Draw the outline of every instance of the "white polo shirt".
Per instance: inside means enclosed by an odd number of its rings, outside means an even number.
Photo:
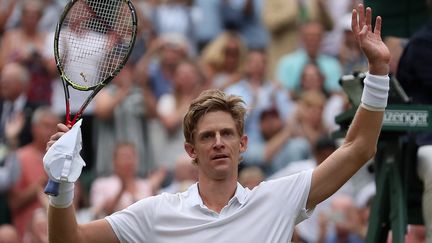
[[[246,189],[239,184],[233,197],[219,214],[207,208],[200,197],[197,184],[192,185],[188,190],[182,193],[172,194],[164,193],[160,195],[143,199],[127,208],[106,218],[118,238],[122,242],[163,243],[208,243],[270,243],[291,242],[294,225],[305,219],[309,216],[305,208],[311,184],[312,170],[308,170],[300,173],[274,180],[263,182],[252,190]]]

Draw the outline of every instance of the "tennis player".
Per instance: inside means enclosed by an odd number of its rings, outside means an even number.
[[[49,242],[143,242],[151,243],[164,242],[214,242],[218,243],[241,242],[273,243],[290,242],[295,224],[307,218],[317,204],[323,201],[335,192],[365,163],[374,156],[383,118],[383,112],[387,104],[389,81],[388,77],[390,52],[380,38],[381,18],[377,16],[375,28],[371,26],[371,9],[359,4],[352,14],[352,29],[361,47],[369,62],[369,72],[366,76],[361,105],[358,109],[346,136],[344,144],[332,154],[317,168],[287,177],[261,183],[252,191],[242,187],[237,181],[238,177],[237,170],[241,155],[247,148],[248,138],[243,132],[245,109],[241,99],[216,90],[205,91],[192,103],[184,119],[185,150],[193,159],[199,171],[198,183],[193,185],[186,192],[175,194],[163,194],[141,200],[123,210],[99,220],[83,225],[77,225],[72,204],[73,194],[73,183],[62,183],[59,197],[50,197],[49,216]],[[60,123],[59,130],[47,145],[50,146],[69,129]]]

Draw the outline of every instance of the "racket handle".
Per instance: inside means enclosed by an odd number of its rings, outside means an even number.
[[[44,190],[45,194],[52,196],[58,196],[59,192],[59,189],[60,183],[49,179],[47,184]]]

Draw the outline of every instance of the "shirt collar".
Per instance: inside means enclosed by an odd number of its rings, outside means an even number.
[[[186,190],[186,195],[185,199],[188,204],[193,207],[198,205],[201,206],[205,206],[199,193],[198,188],[198,182],[189,187],[187,191]],[[248,193],[249,190],[245,188],[239,183],[237,181],[237,187],[234,195],[229,201],[229,205],[233,200],[237,200],[242,206],[245,203]]]

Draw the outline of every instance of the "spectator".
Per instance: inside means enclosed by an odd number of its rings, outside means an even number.
[[[331,203],[331,212],[327,215],[322,215],[323,219],[321,224],[323,224],[321,230],[322,238],[317,242],[332,243],[346,242],[349,243],[362,243],[363,241],[356,231],[356,228],[359,223],[358,218],[356,214],[356,208],[352,197],[344,195],[340,195],[335,197],[334,197]],[[327,224],[334,224],[334,232],[327,234]]]
[[[267,65],[267,61],[264,51],[252,50],[247,54],[244,69],[244,73],[241,80],[237,83],[227,87],[225,91],[229,94],[239,95],[244,100],[248,110],[248,115],[246,119],[245,129],[251,141],[258,139],[260,131],[260,111],[264,108],[275,105],[280,115],[282,120],[284,120],[292,113],[294,105],[287,93],[272,82],[266,78]]]
[[[51,84],[51,79],[44,59],[43,58],[43,52],[46,35],[35,27],[41,19],[44,5],[38,0],[25,0],[20,9],[22,13],[20,24],[19,26],[6,32],[0,47],[0,70],[6,63],[13,62],[19,62],[26,66],[31,74],[30,77],[29,88],[27,91],[27,102],[33,109],[41,105],[49,105],[52,93]]]
[[[221,34],[206,47],[203,51],[201,60],[208,83],[207,86],[215,88],[224,89],[230,85],[236,83],[241,79],[243,64],[246,56],[247,50],[246,46],[238,34],[234,32],[225,32]]]
[[[311,90],[303,93],[299,101],[298,101],[296,110],[294,115],[290,119],[291,128],[295,136],[300,136],[306,138],[312,145],[316,143],[317,139],[324,135],[329,135],[329,129],[325,126],[323,114],[326,101],[325,95],[318,91]]]
[[[194,0],[193,3],[193,16],[196,36],[199,55],[201,52],[207,45],[209,43],[224,31],[222,16],[222,1],[218,0]]]
[[[32,114],[31,110],[28,106],[27,97],[26,95],[30,79],[30,75],[28,71],[24,66],[17,63],[9,63],[4,66],[0,75],[1,112],[0,135],[1,143],[12,149],[22,146],[28,143],[33,139],[30,131],[30,121]]]
[[[43,164],[42,160],[46,150],[46,145],[49,140],[51,135],[60,121],[59,117],[51,110],[47,107],[40,107],[35,112],[32,118],[32,127],[33,141],[29,144],[17,150],[17,155],[21,170],[20,177],[9,192],[9,206],[12,212],[12,221],[22,238],[24,234],[26,225],[30,220],[34,211],[38,208],[47,206],[47,196],[43,193],[43,189],[46,184],[48,178],[44,172]]]
[[[21,20],[23,16],[22,9],[24,5],[30,4],[34,4],[31,2],[37,2],[38,6],[39,4],[43,10],[41,17],[38,23],[33,26],[39,31],[44,32],[51,31],[55,29],[56,25],[66,3],[65,1],[51,0],[7,0],[5,2],[14,3],[14,8],[10,10],[10,16],[5,24],[6,31],[15,28],[20,25]]]
[[[126,142],[121,142],[116,144],[113,154],[113,161],[114,173],[107,177],[99,177],[93,182],[90,193],[90,205],[94,210],[96,218],[101,218],[114,212],[125,208],[135,202],[143,198],[148,197],[153,195],[153,188],[149,181],[141,178],[137,177],[138,165],[138,155],[134,144]]]
[[[148,126],[148,115],[144,104],[143,91],[136,83],[136,79],[133,75],[133,68],[130,64],[126,64],[125,66],[110,84],[106,88],[102,89],[94,99],[95,129],[98,143],[96,145],[96,176],[107,176],[113,173],[113,166],[111,153],[114,149],[116,143],[120,141],[132,141],[136,146],[138,154],[139,165],[138,174],[143,176],[153,169],[153,154],[151,153],[150,146]]]
[[[234,31],[240,34],[248,49],[256,49],[265,50],[267,46],[269,37],[267,30],[264,26],[262,22],[262,18],[261,13],[263,8],[264,0],[226,0],[222,2],[222,8],[221,12],[223,17],[223,21],[226,29]]]
[[[9,63],[1,70],[0,77],[0,151],[1,157],[0,178],[0,223],[11,223],[10,212],[7,202],[7,193],[12,185],[18,179],[20,168],[19,164],[16,160],[16,155],[14,152],[17,148],[31,141],[30,124],[30,112],[27,112],[26,105],[26,91],[29,80],[29,74],[26,68],[17,63]]]
[[[147,51],[138,62],[135,68],[136,72],[135,75],[138,78],[137,82],[143,87],[145,105],[148,115],[152,117],[156,117],[156,105],[159,99],[162,95],[171,93],[173,89],[172,81],[177,64],[182,60],[188,56],[189,50],[183,36],[178,35],[164,35],[155,39],[150,43]]]
[[[270,40],[268,48],[269,66],[269,78],[275,81],[276,70],[278,63],[282,57],[296,50],[299,42],[300,42],[299,34],[300,26],[306,22],[316,21],[321,23],[325,30],[331,30],[333,27],[333,22],[323,0],[311,0],[307,1],[301,0],[265,0],[262,13],[263,15],[263,21],[269,32],[270,36]]]
[[[187,188],[198,180],[198,172],[196,166],[193,164],[192,159],[186,152],[180,154],[177,158],[175,162],[173,174],[174,174],[173,179],[167,187],[162,188],[161,192],[176,193],[185,191]]]
[[[183,36],[187,39],[187,44],[188,48],[193,52],[191,53],[196,53],[196,45],[195,30],[192,17],[192,11],[189,5],[186,0],[167,0],[163,1],[153,9],[152,21],[156,35],[161,36],[167,34],[175,34]]]
[[[323,54],[320,50],[323,33],[323,26],[318,22],[308,22],[301,26],[301,38],[303,45],[303,47],[296,50],[295,52],[284,55],[278,63],[277,70],[276,69],[277,80],[289,91],[294,90],[300,86],[300,78],[305,65],[310,62],[315,62],[323,73],[325,78],[324,85],[325,90],[329,93],[339,92],[341,88],[338,82],[341,75],[341,67],[339,62],[336,58]]]
[[[342,44],[343,35],[344,29],[343,25],[345,15],[351,15],[351,11],[354,6],[359,3],[359,0],[325,0],[324,3],[332,20],[334,24],[332,30],[327,30],[324,36],[322,46],[322,51],[326,54],[332,56],[337,57],[339,53],[339,49]]]
[[[170,170],[173,169],[176,156],[184,151],[184,140],[182,132],[182,120],[191,102],[199,93],[202,89],[203,77],[201,70],[193,61],[185,60],[180,62],[175,70],[173,78],[173,92],[170,94],[164,94],[159,100],[157,104],[157,119],[152,120],[150,126],[150,137],[152,149],[155,159],[156,167],[164,167]]]
[[[292,129],[280,115],[276,108],[272,106],[261,111],[260,120],[260,136],[258,139],[249,141],[249,149],[243,154],[246,165],[256,165],[261,167],[267,176],[272,174],[281,169],[291,162],[306,159],[310,157],[310,146],[309,141],[301,137],[296,138]]]
[[[325,127],[329,129],[329,131],[333,131],[337,130],[339,126],[335,121],[335,117],[339,114],[345,109],[347,101],[345,97],[339,93],[329,93],[325,90],[324,85],[325,78],[321,71],[319,67],[316,63],[309,63],[304,66],[301,77],[300,86],[299,88],[291,92],[292,99],[299,100],[304,92],[318,92],[324,94],[326,99],[324,108],[323,112],[323,116]]]

